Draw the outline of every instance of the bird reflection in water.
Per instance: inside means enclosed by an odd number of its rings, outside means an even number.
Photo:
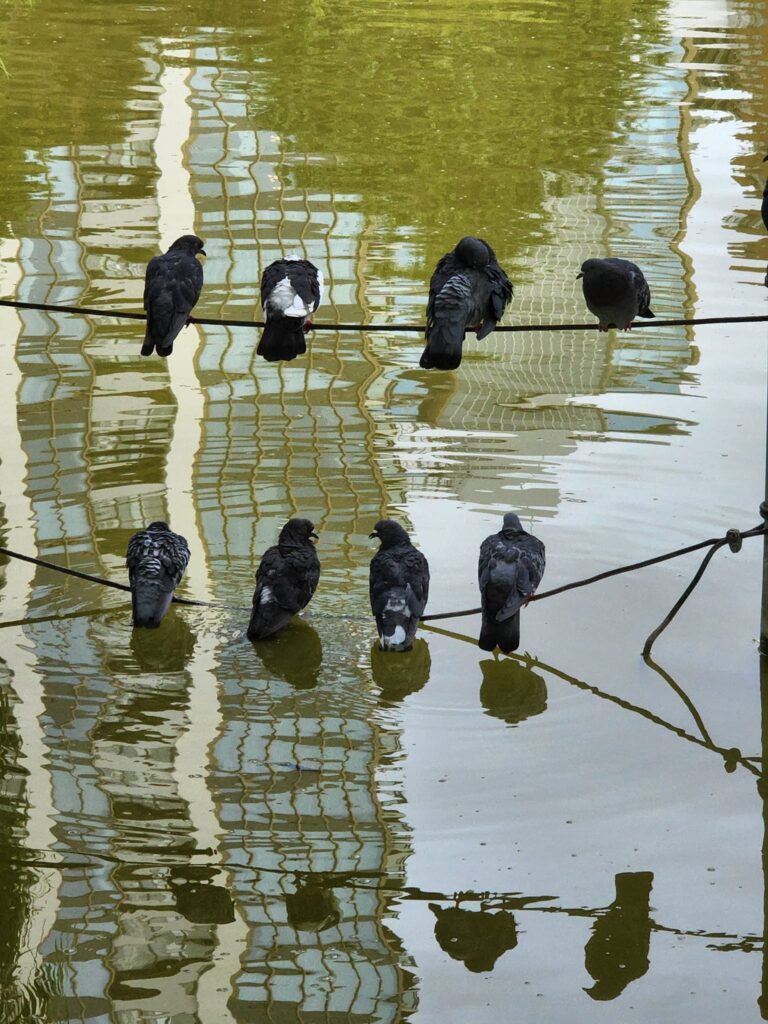
[[[515,725],[546,710],[547,702],[547,688],[544,678],[523,662],[509,658],[483,660],[480,664],[483,678],[480,690],[480,701],[488,714],[511,725]]]
[[[125,658],[125,664],[120,665],[120,671],[129,674],[136,671],[172,673],[184,671],[193,656],[196,640],[196,636],[187,623],[184,614],[172,608],[157,628],[152,630],[132,630],[130,644],[133,659]]]
[[[319,680],[323,654],[321,639],[313,627],[299,618],[294,618],[280,633],[268,639],[253,642],[253,647],[267,672],[272,676],[282,680],[299,689],[310,689],[316,686]]]
[[[296,931],[320,932],[336,926],[342,918],[338,900],[331,887],[315,881],[304,884],[297,882],[297,892],[286,894],[286,906],[288,922]]]
[[[422,689],[429,679],[431,668],[431,657],[428,644],[424,639],[418,638],[413,641],[411,651],[399,652],[397,658],[382,650],[378,641],[371,647],[371,669],[374,681],[380,687],[382,700],[396,702]]]
[[[653,879],[653,872],[626,872],[615,875],[616,896],[608,909],[595,920],[592,934],[585,948],[585,967],[596,984],[585,990],[592,999],[600,1001],[612,1000],[619,996],[630,982],[643,976],[647,971],[651,928],[649,900]]]
[[[182,870],[176,870],[170,882],[170,888],[174,896],[177,911],[189,922],[201,924],[223,924],[232,923],[235,919],[234,903],[228,891],[224,886],[213,884],[211,880],[219,874],[219,869],[205,866],[190,866]]]
[[[436,916],[435,937],[439,945],[452,959],[462,962],[467,969],[475,973],[487,972],[493,969],[498,958],[504,953],[515,948],[518,940],[515,920],[511,912],[500,910],[496,912],[467,910],[457,907],[443,908],[431,902],[428,907]]]

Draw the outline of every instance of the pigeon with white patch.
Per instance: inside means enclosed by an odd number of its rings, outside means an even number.
[[[247,633],[249,641],[262,640],[275,634],[309,603],[317,587],[320,574],[320,563],[311,538],[318,539],[311,521],[301,518],[292,518],[281,529],[277,544],[269,548],[263,556],[256,572],[256,585],[252,602],[252,611]]]
[[[763,193],[761,208],[762,219],[767,232],[768,230],[768,179],[766,182]],[[768,287],[768,271],[767,269],[764,281],[765,286]],[[763,158],[763,162],[768,161],[768,154]]]
[[[162,358],[172,354],[174,341],[183,327],[188,324],[191,312],[200,297],[203,285],[203,269],[196,256],[205,253],[203,240],[194,235],[184,235],[177,239],[164,254],[151,259],[146,270],[143,304],[147,315],[145,337],[141,355],[149,357],[155,350]]]
[[[582,279],[583,294],[588,308],[599,320],[599,330],[604,333],[612,327],[622,330],[629,330],[636,317],[654,318],[655,314],[650,309],[651,295],[649,286],[643,273],[635,263],[621,258],[593,258],[585,261],[576,279]]]
[[[261,302],[266,316],[266,324],[256,352],[268,361],[291,360],[306,352],[305,336],[311,325],[310,317],[317,309],[321,300],[323,288],[323,278],[321,272],[310,261],[294,256],[289,256],[272,263],[264,270],[261,281]]]
[[[168,524],[162,521],[156,521],[133,535],[129,541],[126,558],[132,597],[133,627],[157,628],[172,602],[175,589],[181,580],[190,558],[190,552],[186,539],[170,530]]]
[[[498,263],[493,248],[482,239],[468,236],[459,241],[454,250],[440,259],[431,278],[426,315],[426,345],[419,363],[425,369],[454,370],[461,364],[463,342],[467,330],[475,331],[478,340],[482,340],[494,330],[513,294],[513,286],[507,275]]]
[[[524,530],[517,515],[508,512],[504,517],[502,530],[485,539],[481,546],[478,567],[478,578],[481,595],[482,619],[479,647],[490,652],[498,646],[505,654],[516,650],[520,642],[520,609],[526,605],[537,589],[545,570],[545,549],[542,542]]]
[[[382,544],[370,563],[369,585],[371,608],[376,619],[381,648],[386,651],[406,651],[410,649],[427,602],[429,586],[429,569],[426,557],[412,545],[408,534],[400,524],[390,519],[378,521],[369,537],[379,539]]]

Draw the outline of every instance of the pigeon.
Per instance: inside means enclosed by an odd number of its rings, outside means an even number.
[[[203,284],[203,267],[196,258],[197,254],[205,255],[204,242],[196,235],[184,235],[177,239],[165,254],[151,258],[146,271],[143,305],[147,315],[146,333],[140,355],[149,357],[155,350],[162,358],[172,354],[174,341],[182,328],[188,324],[191,311],[199,299]]]
[[[323,278],[321,272],[310,261],[294,256],[289,256],[271,263],[264,271],[261,280],[261,301],[266,317],[266,324],[256,352],[268,361],[291,360],[306,352],[305,334],[311,326],[309,316],[317,310],[321,300],[323,288]]]
[[[478,569],[478,576],[481,595],[482,619],[479,648],[491,652],[497,645],[505,654],[516,650],[520,641],[520,609],[530,600],[542,578],[545,566],[545,549],[542,542],[524,530],[517,515],[511,512],[504,515],[502,531],[486,538],[481,545]]]
[[[481,239],[468,236],[459,241],[454,250],[440,259],[431,278],[426,315],[426,335],[427,343],[420,360],[421,368],[456,369],[461,363],[463,341],[467,330],[474,330],[479,341],[494,330],[513,294],[513,286],[507,275],[498,263],[491,245]]]
[[[766,182],[763,193],[761,208],[762,219],[767,232],[768,230],[768,179]],[[767,269],[764,281],[765,286],[768,287],[768,271]],[[768,161],[768,154],[763,158],[763,162]]]
[[[651,293],[643,273],[635,263],[619,258],[593,259],[585,260],[576,279],[581,278],[584,297],[589,310],[599,318],[599,331],[604,332],[613,327],[623,330],[629,330],[635,317],[654,318],[655,314],[650,309]]]
[[[425,556],[413,546],[405,529],[392,519],[383,519],[376,524],[370,538],[379,538],[381,546],[371,561],[369,582],[371,609],[376,619],[381,649],[387,651],[406,651],[410,649],[428,599],[429,569]]]
[[[268,638],[284,627],[290,619],[308,604],[316,590],[320,574],[320,563],[311,538],[318,539],[311,521],[301,518],[292,518],[281,529],[277,545],[270,547],[263,556],[256,572],[256,587],[253,595],[251,616],[247,632],[248,639],[252,641]]]
[[[132,595],[133,627],[157,628],[171,604],[175,588],[181,580],[190,558],[190,551],[185,537],[171,531],[167,523],[157,520],[133,535],[129,541],[126,558]]]

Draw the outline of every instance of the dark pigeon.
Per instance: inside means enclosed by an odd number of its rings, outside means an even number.
[[[576,279],[581,278],[584,297],[589,310],[599,319],[599,331],[604,332],[613,327],[623,330],[629,330],[634,319],[638,316],[654,319],[655,315],[650,309],[651,295],[648,284],[640,268],[633,262],[619,258],[593,259],[585,260]]]
[[[313,523],[306,519],[292,518],[282,527],[277,545],[270,547],[263,556],[256,572],[256,586],[253,597],[251,616],[247,632],[248,639],[253,641],[268,638],[284,627],[290,619],[307,605],[315,592],[320,577],[320,563],[311,537],[317,538]]]
[[[543,576],[545,565],[545,549],[543,543],[522,528],[519,518],[512,512],[504,516],[502,531],[483,540],[480,551],[478,573],[482,610],[482,622],[479,645],[482,650],[492,651],[498,646],[505,654],[516,650],[520,642],[520,610],[535,592]]]
[[[199,299],[203,284],[203,268],[195,255],[205,253],[203,240],[194,235],[184,235],[175,241],[165,254],[150,259],[146,272],[143,304],[147,315],[145,338],[141,352],[141,356],[150,356],[156,349],[161,358],[172,354],[174,341],[181,330],[188,322],[191,311]]]
[[[305,334],[311,326],[310,315],[316,311],[321,301],[323,285],[322,273],[310,261],[292,256],[273,262],[264,270],[261,281],[261,302],[266,316],[266,324],[256,352],[268,361],[291,360],[306,352]]]
[[[406,651],[410,649],[427,602],[429,585],[429,568],[425,556],[413,546],[405,529],[391,518],[378,521],[369,537],[381,540],[381,545],[370,564],[369,590],[372,611],[376,619],[381,648],[386,651]]]
[[[169,607],[176,587],[181,580],[190,558],[190,551],[185,538],[171,531],[164,521],[156,521],[132,536],[129,542],[126,559],[132,596],[133,622],[134,627],[157,628]]]
[[[482,239],[468,236],[460,240],[454,250],[441,258],[431,278],[427,308],[426,345],[420,360],[421,367],[448,370],[456,369],[461,363],[463,342],[467,330],[475,331],[478,340],[482,340],[494,330],[513,294],[513,286],[505,272],[498,263],[494,252],[490,245]]]
[[[767,232],[768,230],[768,180],[767,180],[764,188],[761,207],[761,211],[762,219]],[[765,276],[764,283],[768,288],[768,269]],[[768,161],[768,154],[763,160],[763,162]]]

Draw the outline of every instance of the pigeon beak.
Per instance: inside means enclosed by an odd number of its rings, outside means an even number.
[[[202,248],[199,250],[199,254],[206,255],[207,257],[207,255],[206,251]]]
[[[319,541],[319,537],[317,533],[313,531],[310,533],[310,537],[314,538],[314,539]]]
[[[370,540],[371,539],[376,539],[378,538],[378,534],[374,531],[368,535]]]
[[[766,155],[763,159],[762,163],[768,161],[768,155]]]
[[[577,274],[576,278],[577,280],[583,278],[583,272],[581,272]]]

